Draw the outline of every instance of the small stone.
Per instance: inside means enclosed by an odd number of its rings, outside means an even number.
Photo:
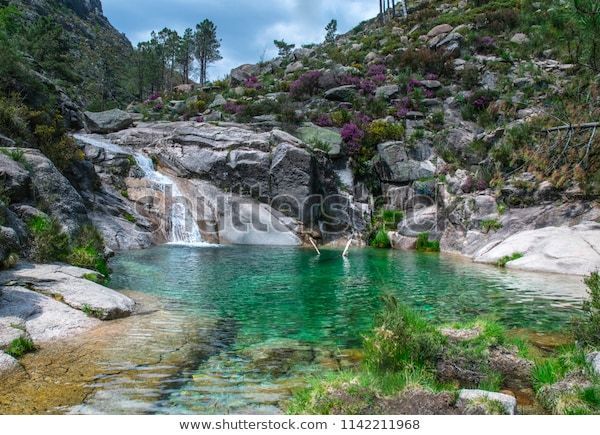
[[[530,40],[526,34],[522,33],[516,33],[511,39],[510,41],[513,43],[521,45],[528,43],[529,43]]]
[[[594,352],[587,356],[587,360],[590,364],[593,370],[596,374],[596,375],[600,376],[600,352]]]
[[[436,26],[429,31],[427,35],[427,36],[431,38],[439,35],[444,34],[450,33],[453,29],[452,25],[446,24],[441,24],[437,26]]]
[[[497,402],[501,404],[506,414],[515,416],[517,408],[517,402],[515,397],[505,394],[479,390],[461,390],[459,393],[459,398],[457,404],[467,405],[478,400],[485,399]]]
[[[224,106],[227,102],[227,100],[221,94],[217,94],[214,99],[212,103],[210,104],[209,108],[212,108],[211,109],[220,107]]]

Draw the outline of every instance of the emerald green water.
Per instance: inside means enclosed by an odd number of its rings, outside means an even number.
[[[176,246],[163,246],[148,250],[121,254],[114,259],[112,286],[117,289],[133,289],[161,297],[167,308],[184,316],[214,319],[220,326],[208,333],[213,347],[173,380],[165,384],[165,389],[145,412],[180,413],[275,412],[304,374],[322,371],[326,367],[344,363],[336,356],[340,349],[360,348],[361,335],[369,329],[374,315],[380,307],[380,296],[389,292],[435,321],[448,322],[469,320],[481,316],[493,317],[509,328],[526,328],[538,331],[556,331],[564,327],[578,310],[585,292],[580,278],[514,272],[471,263],[443,256],[392,251],[352,250],[348,259],[342,258],[339,251],[324,251],[320,257],[310,250],[287,248],[253,247],[228,247],[200,248]]]

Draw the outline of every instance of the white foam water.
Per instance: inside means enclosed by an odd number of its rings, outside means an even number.
[[[171,191],[170,218],[169,244],[200,246],[209,246],[209,244],[203,241],[200,231],[192,210],[188,210],[186,204],[187,200],[183,195],[176,182],[166,175],[156,170],[152,161],[148,156],[140,152],[136,152],[107,141],[81,134],[77,134],[73,136],[78,140],[96,147],[101,148],[113,153],[119,153],[133,156],[141,170],[144,172],[145,178],[153,184],[153,186],[165,195],[170,187]]]

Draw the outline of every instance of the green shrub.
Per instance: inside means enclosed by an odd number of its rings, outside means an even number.
[[[93,317],[98,319],[102,319],[104,316],[104,312],[100,309],[95,309],[88,305],[84,305],[81,310],[85,314],[90,317]]]
[[[589,347],[600,347],[600,274],[596,272],[586,279],[585,282],[588,287],[589,300],[584,303],[583,310],[585,318],[576,321],[574,330],[577,341],[583,345]]]
[[[398,123],[391,123],[384,120],[376,120],[367,127],[364,142],[365,145],[369,147],[373,147],[388,141],[399,141],[403,139],[405,131],[404,126]]]
[[[0,263],[0,269],[9,269],[14,268],[17,264],[19,260],[19,256],[15,253],[9,253],[9,255],[1,262]]]
[[[56,219],[39,216],[35,216],[28,222],[28,226],[32,239],[32,256],[34,260],[42,263],[56,261],[64,261],[69,253],[69,239],[68,235],[64,233],[62,228]]]
[[[524,253],[513,253],[512,255],[503,257],[499,260],[498,259],[497,266],[503,268],[504,268],[508,265],[507,264],[513,261],[515,261],[524,257]]]
[[[423,233],[418,236],[416,244],[416,250],[420,252],[440,252],[440,245],[439,241],[429,241],[430,233]]]
[[[481,222],[481,226],[482,230],[486,233],[488,233],[492,231],[498,231],[503,228],[503,224],[498,221],[499,220],[493,219],[489,219],[491,220],[485,220]]]
[[[370,243],[371,247],[381,249],[387,249],[391,248],[391,242],[387,232],[383,227],[382,229],[378,230],[373,238]]]
[[[328,143],[316,137],[314,137],[309,140],[309,143],[314,150],[320,150],[328,154],[331,150],[331,145]]]
[[[14,358],[20,358],[26,354],[33,352],[35,348],[34,344],[31,339],[22,337],[21,337],[12,341],[6,349],[5,352],[6,353]]]
[[[399,210],[383,210],[381,216],[385,230],[394,231],[398,230],[398,226],[404,218],[404,212]]]
[[[376,325],[372,332],[364,339],[364,348],[365,356],[364,363],[367,370],[375,372],[382,371],[387,372],[400,371],[409,367],[422,366],[433,364],[441,353],[444,340],[440,333],[425,319],[405,306],[399,304],[396,298],[391,295],[383,298],[385,304],[383,312],[376,319]]]
[[[75,247],[71,252],[66,259],[68,263],[74,266],[98,271],[107,277],[111,273],[106,262],[102,254],[92,247]]]

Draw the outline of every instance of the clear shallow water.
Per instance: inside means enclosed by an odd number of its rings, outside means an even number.
[[[204,349],[209,342],[211,350],[189,363],[176,379],[170,378],[165,389],[146,412],[175,413],[245,413],[276,412],[279,405],[301,381],[303,375],[342,365],[347,358],[340,349],[360,348],[361,334],[369,329],[374,315],[380,307],[380,295],[392,293],[403,302],[417,308],[433,320],[444,322],[465,321],[484,315],[495,318],[510,328],[524,328],[540,331],[560,331],[578,311],[585,293],[581,278],[507,271],[442,256],[391,251],[361,250],[351,251],[349,259],[342,259],[340,251],[326,250],[319,257],[311,250],[271,247],[221,247],[205,248],[178,246],[163,246],[148,250],[124,253],[114,258],[112,287],[122,290],[133,289],[156,296],[165,301],[167,309],[185,318],[212,319],[212,326],[202,332]]]

